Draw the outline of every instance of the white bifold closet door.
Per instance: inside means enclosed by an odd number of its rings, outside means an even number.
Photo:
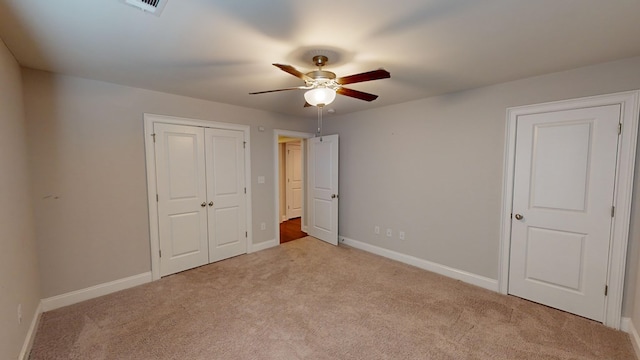
[[[245,194],[244,134],[240,131],[215,129],[205,129],[206,164],[207,190],[209,204],[214,203],[208,208],[209,261],[213,262],[246,253],[247,247],[247,234]]]
[[[245,253],[247,249],[247,235],[244,168],[244,134],[240,131],[213,129],[180,125],[154,124],[155,139],[156,175],[158,198],[158,213],[161,277],[209,263]]]

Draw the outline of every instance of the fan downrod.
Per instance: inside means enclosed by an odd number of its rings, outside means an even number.
[[[317,55],[312,58],[314,65],[319,67],[320,68],[321,68],[326,65],[326,64],[328,61],[328,57],[323,55]]]

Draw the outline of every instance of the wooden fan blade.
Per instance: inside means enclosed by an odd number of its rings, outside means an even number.
[[[347,88],[341,87],[335,92],[338,94],[347,96],[367,101],[372,101],[378,98],[378,95],[376,95],[359,91]]]
[[[339,84],[343,85],[362,82],[381,79],[390,78],[390,73],[383,69],[380,69],[367,72],[338,78],[336,81]]]
[[[257,94],[262,94],[267,93],[284,91],[293,90],[304,89],[304,87],[293,87],[289,88],[280,89],[264,91],[256,92],[254,92],[248,93],[252,95]]]
[[[313,79],[298,70],[292,66],[289,65],[277,64],[274,63],[273,65],[288,73],[297,77],[305,81],[313,81]]]

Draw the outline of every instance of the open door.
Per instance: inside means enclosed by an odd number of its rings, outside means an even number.
[[[308,233],[309,235],[334,245],[338,245],[338,163],[339,140],[337,134],[309,139],[308,167],[309,197],[309,220]]]

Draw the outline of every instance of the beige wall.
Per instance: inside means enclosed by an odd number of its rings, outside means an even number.
[[[30,198],[26,136],[23,108],[23,100],[20,67],[2,41],[0,39],[0,359],[16,359],[19,354],[40,299],[40,295],[33,223],[33,215]],[[22,307],[23,316],[21,324],[18,321],[17,310],[20,303]]]
[[[43,297],[48,297],[150,271],[149,230],[143,133],[143,113],[149,113],[251,125],[251,156],[254,244],[275,238],[275,229],[260,230],[259,223],[273,224],[275,220],[274,190],[273,128],[306,131],[313,128],[313,122],[265,112],[102,82],[25,69],[23,73],[30,150],[32,154],[33,197]],[[258,175],[266,176],[266,184],[256,184]],[[264,133],[257,130],[258,125],[265,127]]]
[[[330,118],[325,121],[326,133],[340,133],[340,235],[494,279],[498,277],[500,219],[506,108],[515,106],[629,90],[640,89],[640,57],[537,77]],[[638,242],[640,234],[640,224],[637,220],[639,196],[635,194],[634,211],[631,233],[624,311],[625,316],[630,316],[633,308],[640,312],[640,304],[633,304],[636,283]],[[373,233],[374,225],[394,229],[394,240]],[[406,241],[397,240],[398,229],[406,232]],[[636,189],[640,189],[640,177],[636,176]],[[640,317],[635,317],[635,323],[640,325]]]

